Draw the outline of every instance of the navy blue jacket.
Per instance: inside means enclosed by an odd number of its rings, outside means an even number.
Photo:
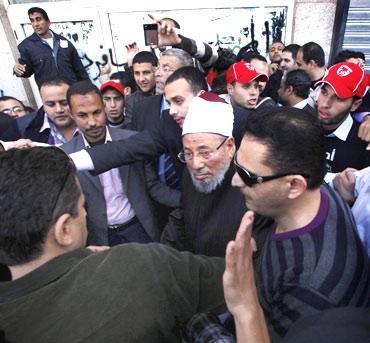
[[[20,64],[26,64],[26,70],[22,77],[29,77],[34,74],[36,83],[39,87],[43,77],[57,76],[61,76],[67,79],[71,84],[77,81],[89,79],[88,75],[82,64],[81,60],[73,44],[63,37],[53,32],[54,36],[54,50],[35,33],[25,39],[17,46],[20,53],[20,57],[18,60]],[[61,41],[65,41],[67,43],[61,43]]]

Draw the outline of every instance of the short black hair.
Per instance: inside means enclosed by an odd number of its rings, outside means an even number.
[[[134,79],[131,73],[126,71],[117,71],[119,72],[112,73],[110,76],[110,80],[119,80],[123,87],[123,88],[128,87],[130,87],[132,92],[136,91],[136,84]]]
[[[344,62],[351,58],[360,58],[364,60],[365,60],[365,55],[361,52],[350,50],[341,50],[336,56],[334,62],[334,64],[341,63],[339,62]]]
[[[137,63],[149,63],[153,65],[153,66],[157,66],[158,64],[158,60],[157,56],[153,53],[149,51],[140,51],[135,55],[133,59],[132,64],[133,65]]]
[[[88,80],[83,80],[85,81],[80,81],[75,83],[71,85],[67,91],[67,101],[70,108],[71,108],[71,97],[74,95],[85,95],[92,92],[97,94],[103,103],[102,93],[101,95],[101,93],[97,87],[97,86],[92,83],[92,82]]]
[[[268,156],[265,156],[265,163],[271,167],[275,173],[290,173],[303,175],[307,175],[307,188],[311,190],[319,187],[322,183],[326,172],[325,147],[325,143],[323,130],[318,118],[309,113],[299,109],[290,107],[275,108],[263,108],[249,115],[246,121],[245,132],[246,137],[251,137],[264,144],[268,150]]]
[[[200,92],[201,90],[208,91],[208,85],[202,72],[198,69],[194,67],[190,66],[186,66],[178,69],[171,74],[167,79],[165,84],[167,85],[171,83],[180,79],[185,79],[189,85],[194,95]]]
[[[0,154],[0,211],[1,215],[0,226],[0,263],[11,266],[27,263],[41,256],[48,231],[62,214],[66,213],[76,216],[78,212],[77,204],[81,193],[76,181],[75,168],[68,156],[61,149],[54,147],[36,147],[27,149],[12,149]]]
[[[39,90],[41,90],[42,87],[49,86],[59,86],[63,84],[70,86],[71,82],[66,79],[65,77],[59,75],[55,76],[46,76],[41,79],[39,86]]]
[[[318,44],[314,42],[309,42],[305,44],[299,49],[302,51],[303,55],[303,59],[306,64],[308,64],[310,60],[314,61],[317,65],[319,67],[323,67],[325,64],[325,54],[323,48]]]
[[[243,60],[246,62],[250,63],[252,61],[250,60],[256,59],[260,61],[265,62],[267,63],[267,59],[263,56],[257,53],[251,52],[249,52],[243,56]]]
[[[281,51],[284,52],[290,52],[292,54],[292,58],[295,60],[296,60],[298,51],[301,47],[300,45],[296,44],[289,44]]]
[[[29,16],[34,13],[40,13],[45,20],[50,21],[50,20],[46,11],[43,9],[39,7],[33,7],[28,10],[28,16]]]
[[[14,100],[20,103],[23,108],[25,108],[25,106],[22,101],[14,97],[10,96],[4,96],[0,97],[0,102],[10,100]]]
[[[298,69],[296,70],[292,70],[288,72],[283,76],[284,78],[285,87],[293,86],[292,87],[295,95],[299,97],[304,99],[308,98],[310,91],[311,84],[311,80],[309,76],[306,71]]]

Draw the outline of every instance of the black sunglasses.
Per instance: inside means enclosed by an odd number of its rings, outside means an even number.
[[[236,159],[236,153],[234,156],[234,164],[235,170],[242,180],[247,186],[251,187],[255,184],[260,184],[264,182],[291,175],[293,175],[298,174],[303,176],[308,179],[308,175],[299,173],[283,173],[270,176],[258,176],[252,173],[243,167],[239,165]]]

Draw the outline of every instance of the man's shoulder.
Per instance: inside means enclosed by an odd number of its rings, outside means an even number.
[[[69,141],[61,145],[60,148],[67,153],[72,153],[80,150],[83,149],[83,143],[81,134],[78,134],[75,136]]]
[[[29,45],[33,45],[36,42],[40,41],[40,39],[36,33],[33,33],[33,34],[29,36],[24,39],[23,40],[18,46],[19,47],[25,47]]]
[[[138,133],[137,131],[132,130],[124,129],[113,127],[108,127],[109,132],[113,141],[127,138],[134,135]]]

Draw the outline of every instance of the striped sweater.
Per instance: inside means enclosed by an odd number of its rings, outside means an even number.
[[[311,223],[304,227],[290,232],[277,234],[272,231],[262,250],[257,271],[258,279],[257,283],[259,298],[267,319],[270,333],[273,337],[277,335],[283,337],[294,322],[301,318],[330,308],[347,306],[364,307],[370,307],[370,274],[369,261],[355,230],[355,224],[349,208],[335,192],[324,186],[321,189],[321,203],[318,213]]]

